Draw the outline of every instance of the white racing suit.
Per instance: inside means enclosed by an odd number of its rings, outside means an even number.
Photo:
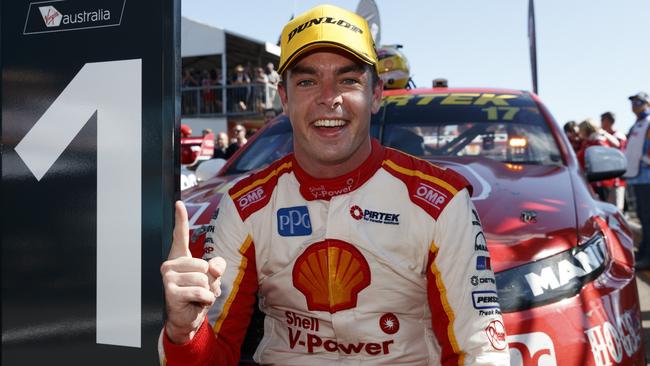
[[[292,154],[240,181],[224,196],[209,228],[204,259],[221,256],[228,262],[222,280],[222,294],[210,311],[208,318],[192,341],[184,345],[173,345],[163,333],[164,356],[168,365],[236,365],[257,295],[260,308],[265,314],[264,335],[254,356],[255,362],[268,365],[509,365],[509,355],[486,243],[478,216],[470,199],[471,187],[463,177],[451,170],[439,167],[392,149],[385,148],[373,139],[372,154],[359,169],[335,179],[314,179],[300,168]]]

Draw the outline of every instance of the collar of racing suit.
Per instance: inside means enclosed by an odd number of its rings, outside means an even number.
[[[348,173],[338,177],[325,179],[314,178],[300,167],[294,156],[292,158],[293,169],[300,186],[301,195],[307,200],[325,200],[329,201],[332,197],[352,192],[364,184],[367,180],[371,178],[380,167],[382,163],[384,155],[384,147],[375,139],[371,139],[372,148],[370,156],[357,168]]]

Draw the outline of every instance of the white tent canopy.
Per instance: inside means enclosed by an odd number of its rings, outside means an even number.
[[[224,29],[198,22],[182,16],[181,21],[181,57],[187,57],[211,55],[220,55],[225,53],[226,33]]]

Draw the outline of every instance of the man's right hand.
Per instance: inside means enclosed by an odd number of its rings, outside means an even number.
[[[220,294],[220,278],[226,267],[226,261],[220,257],[213,258],[209,261],[197,258],[193,258],[189,249],[189,227],[187,211],[182,201],[177,201],[175,205],[175,224],[172,244],[168,258],[161,266],[167,309],[167,319],[165,330],[169,338],[173,343],[180,344],[186,343],[192,339],[204,320],[208,310]]]

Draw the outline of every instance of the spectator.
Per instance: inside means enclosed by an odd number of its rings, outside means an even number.
[[[602,146],[611,147],[611,146],[602,132],[591,118],[589,118],[579,124],[579,134],[582,141],[582,145],[577,155],[578,159],[583,170],[586,169],[585,164],[585,156],[587,148],[594,146]],[[597,194],[600,200],[606,201],[610,191],[614,184],[615,179],[609,179],[591,183],[592,187]]]
[[[221,75],[221,71],[217,68],[215,68],[210,71],[210,78],[211,84],[213,88],[214,98],[214,104],[213,109],[214,113],[222,113],[222,87],[223,85]]]
[[[281,79],[279,75],[275,69],[274,70],[274,65],[272,62],[268,62],[266,66],[266,71],[268,79],[268,82],[272,85],[277,87],[277,86]]]
[[[203,112],[209,114],[214,113],[214,109],[215,95],[210,76],[209,72],[204,69],[201,81],[202,91],[203,109],[202,107]]]
[[[254,96],[256,103],[258,111],[263,111],[266,107],[266,90],[268,82],[268,78],[264,71],[260,66],[255,69],[255,76],[253,80],[256,85],[254,86],[255,90]]]
[[[641,92],[629,97],[630,98],[632,110],[636,117],[636,121],[629,131],[627,146],[625,153],[628,161],[628,167],[624,176],[627,180],[627,183],[632,189],[636,198],[636,211],[642,227],[642,239],[636,257],[636,268],[640,270],[650,269],[650,138],[648,126],[650,125],[650,98],[647,93]]]
[[[247,100],[249,85],[251,81],[250,77],[244,71],[244,67],[241,65],[236,65],[233,76],[231,80],[231,84],[234,85],[241,86],[230,90],[232,98],[230,98],[234,104],[233,105],[232,111],[247,111]]]
[[[215,148],[213,158],[225,159],[226,161],[229,157],[227,152],[228,146],[228,135],[224,132],[219,132],[216,139],[215,144]]]
[[[568,138],[574,151],[574,152],[578,153],[581,147],[582,143],[579,135],[578,124],[574,121],[568,121],[564,126],[564,131]]]
[[[622,151],[624,151],[627,142],[627,138],[624,134],[614,129],[615,117],[613,113],[609,111],[601,114],[601,127],[604,135],[612,147],[615,147]],[[607,201],[617,206],[622,212],[625,207],[625,181],[621,178],[616,178],[614,181],[614,185],[609,190]]]
[[[269,122],[277,116],[276,112],[273,108],[269,108],[264,110],[264,124],[268,123]]]
[[[233,138],[227,150],[227,155],[229,159],[240,147],[246,144],[247,140],[246,135],[246,129],[242,124],[237,124],[233,129]]]
[[[182,91],[182,114],[192,114],[196,113],[196,91],[189,88],[192,88],[198,86],[198,83],[196,79],[193,75],[193,69],[185,69],[183,73],[182,84],[182,88],[188,88]]]

